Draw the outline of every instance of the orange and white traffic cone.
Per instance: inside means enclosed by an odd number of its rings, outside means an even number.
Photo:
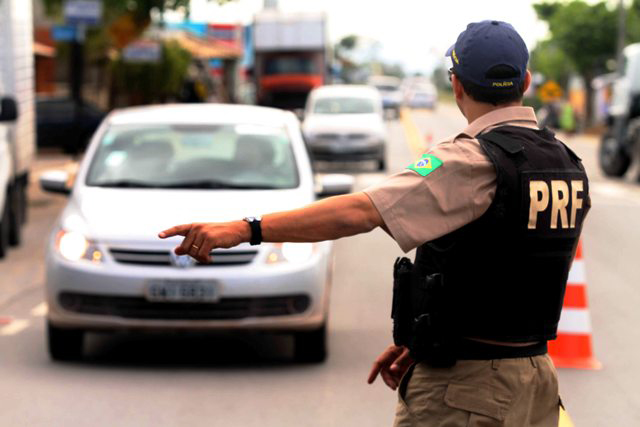
[[[549,353],[556,367],[583,369],[601,369],[601,363],[594,358],[592,347],[592,331],[587,299],[585,266],[582,254],[582,242],[579,242],[576,255],[570,270],[561,316],[558,328],[558,336],[556,340],[549,342]]]

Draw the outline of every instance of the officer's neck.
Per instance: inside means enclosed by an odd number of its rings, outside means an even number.
[[[464,101],[459,105],[462,112],[469,124],[470,124],[477,119],[482,116],[493,111],[498,110],[504,108],[516,106],[522,106],[522,102],[520,101],[497,105],[498,106],[487,103],[478,102],[468,97],[465,97]]]

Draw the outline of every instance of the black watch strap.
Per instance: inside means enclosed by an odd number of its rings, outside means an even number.
[[[258,245],[262,243],[261,217],[246,217],[242,219],[249,224],[251,230],[251,234],[250,245],[255,246],[253,245]]]

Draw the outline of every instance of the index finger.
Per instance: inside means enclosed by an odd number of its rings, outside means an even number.
[[[372,384],[375,380],[383,367],[381,362],[376,361],[373,365],[370,372],[367,380],[368,384]]]
[[[178,235],[186,236],[191,228],[192,224],[185,224],[181,225],[175,226],[163,231],[158,234],[158,237],[162,238],[166,238]]]

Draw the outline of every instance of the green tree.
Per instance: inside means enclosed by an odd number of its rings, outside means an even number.
[[[627,44],[631,43],[640,42],[640,0],[633,0],[627,12],[626,19],[626,33],[625,38]]]
[[[448,72],[447,68],[443,65],[439,65],[434,69],[432,74],[431,79],[433,83],[439,91],[451,92],[452,90],[451,84],[448,79]]]
[[[132,13],[138,22],[142,25],[150,20],[152,11],[156,10],[161,13],[167,10],[174,10],[183,8],[186,14],[189,10],[190,0],[102,0],[103,4],[104,21],[108,22],[126,13]],[[49,15],[61,17],[62,10],[65,0],[42,0],[45,6],[45,9]],[[223,4],[234,0],[213,0],[220,4]]]
[[[563,50],[558,47],[551,39],[538,43],[531,53],[530,60],[530,66],[533,71],[540,73],[547,79],[554,80],[564,87],[567,85],[569,77],[575,70],[572,63]]]
[[[592,89],[590,83],[595,76],[607,70],[606,65],[608,60],[615,58],[616,52],[617,14],[615,10],[608,7],[608,3],[604,1],[594,4],[588,4],[582,1],[575,0],[568,2],[543,2],[533,6],[539,18],[547,22],[551,33],[550,45],[542,48],[548,50],[552,47],[558,49],[563,53],[557,55],[555,59],[547,61],[548,66],[557,67],[559,63],[552,64],[564,56],[573,67],[584,79],[587,93],[586,114],[589,121],[592,111]],[[554,73],[559,73],[563,72],[562,67]]]
[[[105,64],[111,69],[115,87],[110,87],[110,107],[113,107],[113,101],[117,90],[125,90],[131,93],[130,102],[138,104],[146,102],[161,101],[178,93],[184,79],[190,59],[190,54],[175,43],[164,43],[162,49],[162,60],[157,64],[128,64],[108,53],[114,48],[119,49],[142,35],[149,25],[154,13],[163,13],[167,10],[183,10],[188,17],[190,0],[103,0],[103,13],[100,26],[88,27],[84,48],[89,62]],[[65,0],[42,0],[46,13],[59,22],[63,20],[63,8]],[[58,54],[64,58],[69,54],[68,46],[60,44]],[[208,0],[223,4],[235,0]],[[124,26],[124,30],[113,31],[115,27]]]
[[[119,92],[126,93],[130,95],[129,104],[146,104],[165,101],[178,95],[182,87],[184,77],[191,61],[191,55],[174,41],[163,43],[161,59],[158,63],[127,63],[120,58],[112,62],[113,82]]]

